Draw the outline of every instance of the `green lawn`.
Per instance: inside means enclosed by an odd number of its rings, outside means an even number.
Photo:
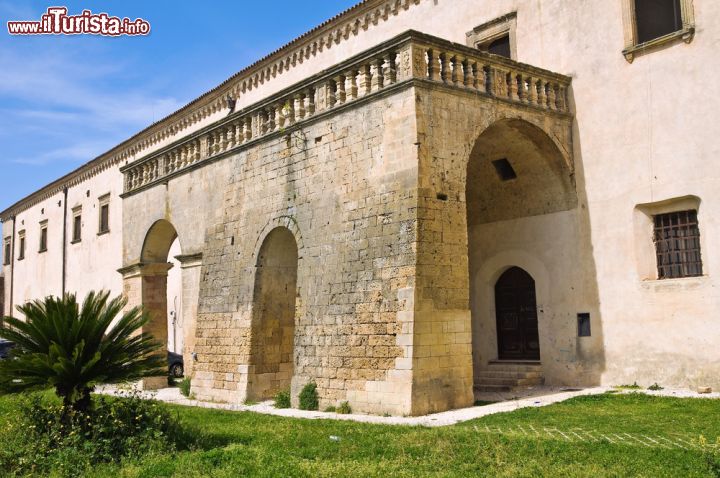
[[[713,441],[720,435],[720,400],[658,398],[638,394],[624,395],[605,394],[578,398],[547,407],[520,410],[512,413],[495,415],[450,427],[428,428],[371,425],[340,421],[288,419],[245,412],[241,413],[194,408],[172,407],[188,427],[197,431],[196,449],[181,451],[171,456],[148,456],[116,466],[96,468],[91,476],[124,477],[227,477],[250,476],[347,477],[382,477],[549,476],[622,476],[675,477],[712,476],[703,453],[692,444],[701,434]],[[0,398],[0,427],[12,419],[14,412],[10,398]]]

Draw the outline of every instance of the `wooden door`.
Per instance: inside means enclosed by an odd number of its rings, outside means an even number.
[[[499,360],[540,360],[537,312],[534,280],[527,272],[518,267],[512,267],[502,274],[495,286],[495,298]]]

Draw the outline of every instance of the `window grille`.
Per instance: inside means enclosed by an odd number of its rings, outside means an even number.
[[[658,274],[659,279],[702,276],[702,266],[700,246],[700,236],[696,210],[687,210],[654,216],[654,241],[656,250]]]

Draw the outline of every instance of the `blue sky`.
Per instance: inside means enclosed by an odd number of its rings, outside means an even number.
[[[215,86],[247,65],[357,2],[353,0],[278,0],[259,2],[249,0],[189,2],[163,0],[62,2],[0,1],[0,194],[0,210],[74,169]],[[152,30],[149,36],[112,38],[87,35],[71,36],[9,36],[6,25],[7,20],[38,20],[48,6],[67,5],[70,14],[78,14],[84,9],[132,19],[141,17],[150,22]]]

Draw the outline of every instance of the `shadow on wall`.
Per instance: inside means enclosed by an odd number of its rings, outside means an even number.
[[[569,152],[564,153],[550,134],[526,120],[508,118],[494,122],[478,136],[467,164],[466,194],[468,247],[473,346],[473,368],[475,381],[492,360],[536,360],[539,354],[546,383],[552,385],[591,385],[599,383],[605,364],[602,323],[600,319],[596,269],[594,261],[577,125],[573,123],[574,162]],[[524,287],[510,287],[504,274],[519,269],[517,277],[529,276]],[[585,314],[590,314],[590,336],[579,337],[579,321],[584,320]]]

